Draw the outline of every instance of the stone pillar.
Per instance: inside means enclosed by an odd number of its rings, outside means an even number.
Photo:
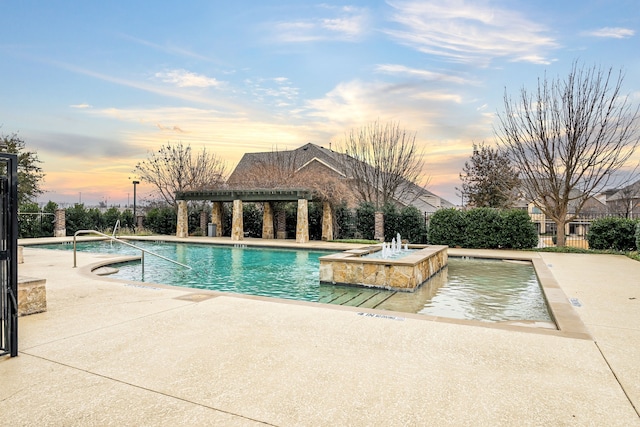
[[[177,226],[176,231],[176,237],[188,237],[188,217],[187,200],[178,200]]]
[[[54,237],[66,237],[66,228],[65,209],[56,209],[54,215]]]
[[[200,215],[200,228],[203,236],[207,236],[208,230],[208,214],[206,211],[202,211]]]
[[[299,199],[298,202],[297,216],[296,231],[296,243],[306,243],[309,241],[308,220],[308,201],[305,199]]]
[[[216,236],[212,237],[222,236],[223,231],[222,228],[222,202],[213,202],[211,218],[211,222],[216,225]]]
[[[323,204],[322,230],[322,240],[325,241],[333,240],[333,214],[331,205],[328,201],[324,201]]]
[[[272,206],[270,202],[263,202],[263,216],[262,239],[274,239],[274,228],[273,221],[274,223],[273,211]]]
[[[375,212],[374,223],[375,221],[374,230],[374,239],[383,242],[384,240],[384,214],[381,212],[377,211]]]
[[[136,217],[136,229],[140,230],[141,229],[143,228],[143,223],[145,216],[143,215],[137,214]]]
[[[277,212],[277,239],[286,239],[286,213],[284,209],[282,209]]]
[[[243,220],[243,207],[242,200],[234,200],[233,203],[232,229],[231,234],[231,240],[238,241],[244,239]]]

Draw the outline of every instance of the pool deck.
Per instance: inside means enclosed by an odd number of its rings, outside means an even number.
[[[554,333],[538,328],[428,318],[423,316],[157,286],[144,286],[91,275],[89,266],[106,261],[113,256],[78,253],[78,268],[73,268],[72,253],[25,247],[19,275],[46,278],[48,311],[19,319],[19,357],[0,357],[0,417],[13,426],[117,426],[210,425],[237,426],[268,425],[287,426],[310,425],[394,426],[451,425],[455,426],[540,425],[640,426],[640,263],[622,256],[544,253],[529,253],[530,257],[547,266],[550,277],[571,303],[569,309],[582,323],[587,333]],[[451,250],[450,255],[512,257],[522,252]],[[290,247],[340,250],[350,246],[317,242],[307,245],[286,242]],[[240,243],[280,247],[283,241],[246,240]],[[188,242],[209,241],[230,244],[230,240],[189,237]]]

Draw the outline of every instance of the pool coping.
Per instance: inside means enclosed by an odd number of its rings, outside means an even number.
[[[406,318],[447,323],[558,336],[577,339],[593,340],[592,336],[546,264],[537,252],[501,250],[448,248],[448,256],[484,259],[498,259],[531,262],[537,275],[553,320],[557,329],[539,327],[541,322],[527,321],[489,322],[449,318],[422,314],[363,308],[277,298],[198,289],[156,283],[117,279],[106,276],[99,276],[92,271],[101,267],[141,259],[136,256],[112,256],[108,259],[81,267],[80,273],[92,279],[153,288],[163,288],[183,291],[187,294],[203,294],[215,296],[226,296],[286,304],[303,305],[353,312],[359,315],[363,313],[383,317],[388,316],[398,319]],[[370,244],[338,244],[328,247],[324,245],[302,244],[289,241],[280,241],[275,244],[271,241],[254,242],[245,240],[239,242],[254,247],[339,251],[361,247],[370,246]],[[144,240],[189,243],[196,243],[232,246],[239,243],[229,239],[225,242],[215,238],[196,239],[192,238],[176,238],[172,236],[143,236],[146,238],[136,238],[142,236],[133,236],[135,240]]]

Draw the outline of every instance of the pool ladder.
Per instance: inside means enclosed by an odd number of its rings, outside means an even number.
[[[110,236],[106,234],[99,232],[95,230],[79,230],[74,233],[73,246],[73,253],[74,263],[73,267],[76,268],[77,267],[76,246],[76,237],[81,234],[96,234],[106,238],[113,242],[114,241],[118,242],[141,251],[141,258],[142,274],[144,277],[144,263],[145,253],[148,253],[152,255],[167,261],[178,265],[188,269],[193,269],[189,266],[179,262],[163,256],[154,252],[144,249],[140,247],[124,241],[114,236]]]

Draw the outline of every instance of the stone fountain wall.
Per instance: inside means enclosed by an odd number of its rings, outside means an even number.
[[[376,287],[393,290],[412,292],[447,265],[448,261],[447,246],[434,245],[424,246],[411,245],[410,249],[418,249],[400,258],[392,259],[380,259],[368,258],[364,255],[380,250],[379,246],[371,248],[353,250],[321,257],[320,262],[320,282],[324,284],[351,285],[370,287]]]

